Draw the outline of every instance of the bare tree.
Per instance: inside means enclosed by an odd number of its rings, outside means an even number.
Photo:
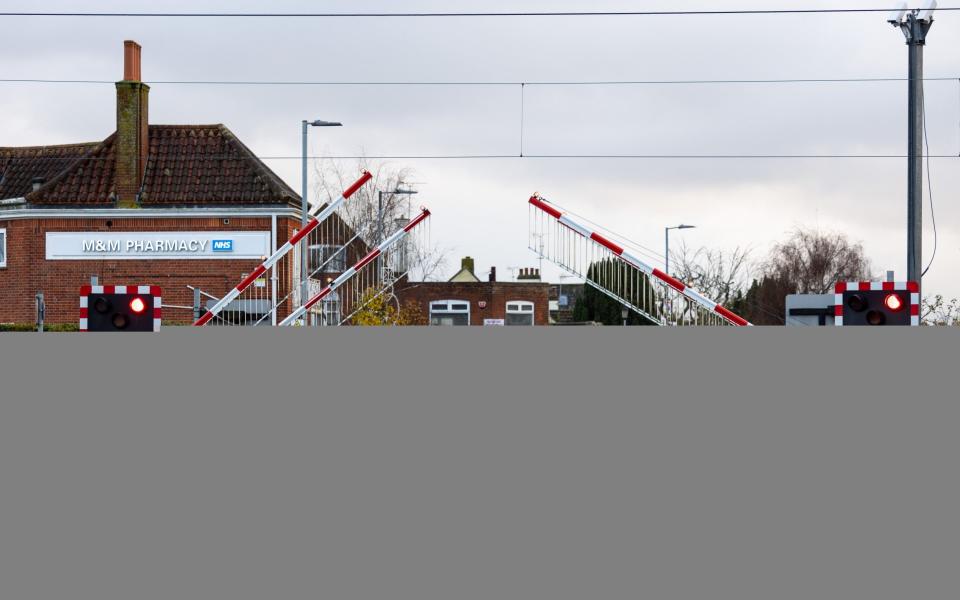
[[[861,244],[852,242],[843,234],[837,232],[829,233],[797,228],[787,240],[774,247],[762,269],[764,276],[787,283],[794,293],[811,294],[831,294],[837,281],[856,281],[873,279],[870,264],[866,258]]]
[[[691,250],[685,243],[681,242],[679,250],[671,254],[672,275],[716,302],[727,305],[742,295],[748,283],[751,269],[750,256],[751,250],[739,247],[730,250],[702,248]]]
[[[837,281],[864,280],[873,279],[869,262],[866,258],[861,244],[852,242],[842,233],[824,233],[819,231],[799,228],[790,234],[787,240],[773,247],[765,261],[760,264],[751,284],[742,297],[732,303],[732,309],[757,325],[783,325],[785,321],[785,297],[794,293],[824,294],[832,293]]]
[[[412,190],[414,185],[410,182],[415,173],[409,168],[397,168],[387,163],[359,159],[354,167],[346,168],[332,161],[320,161],[315,168],[316,177],[315,192],[322,202],[329,202],[338,197],[346,187],[353,183],[361,172],[368,171],[373,175],[371,182],[360,189],[344,204],[339,213],[348,226],[369,246],[373,246],[404,225],[419,211],[413,195],[394,193],[398,190]],[[434,280],[445,268],[449,250],[430,243],[409,245],[410,276],[425,281]]]
[[[334,161],[319,161],[315,168],[316,179],[315,192],[320,201],[327,203],[338,197],[346,187],[353,183],[362,171],[369,171],[373,176],[371,182],[359,189],[339,211],[345,222],[369,243],[375,243],[375,238],[380,231],[385,235],[389,235],[396,220],[410,217],[412,212],[412,201],[409,195],[392,193],[399,189],[405,189],[412,176],[412,170],[405,168],[395,168],[385,163],[373,163],[365,159],[359,159],[354,167],[346,168]],[[382,211],[380,207],[381,191],[383,196]]]
[[[960,326],[960,302],[957,298],[947,301],[943,296],[938,294],[931,299],[924,298],[922,304],[921,319],[922,325],[935,326]]]

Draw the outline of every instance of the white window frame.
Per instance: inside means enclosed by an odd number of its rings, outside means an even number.
[[[466,315],[467,321],[465,326],[471,325],[470,302],[465,300],[438,300],[436,301],[431,301],[429,305],[429,318],[431,326],[442,326],[440,325],[434,325],[434,315]],[[458,308],[456,309],[450,308],[454,305],[465,305],[467,309]],[[435,308],[443,305],[444,309],[435,310]]]
[[[7,236],[5,228],[0,228],[0,268],[7,268]]]
[[[506,308],[505,312],[506,316],[506,324],[509,325],[510,315],[517,315],[530,316],[530,324],[521,326],[531,326],[535,325],[535,304],[529,301],[515,300],[511,300],[506,303]]]
[[[309,265],[312,272],[323,269],[314,274],[331,273],[339,273],[347,270],[347,251],[346,246],[342,245],[325,243],[308,244],[308,251],[310,259]],[[318,265],[313,261],[314,251],[322,249],[321,254],[322,259]],[[336,261],[342,261],[342,268],[332,268],[338,266]],[[326,253],[329,248],[330,252]]]
[[[322,324],[326,326],[339,326],[342,321],[342,306],[341,299],[338,293],[335,291],[329,294],[321,303],[322,307]]]
[[[311,317],[310,321],[313,326],[339,326],[343,318],[341,297],[337,291],[333,291],[320,302],[311,307],[310,312]],[[311,295],[317,293],[311,290]]]

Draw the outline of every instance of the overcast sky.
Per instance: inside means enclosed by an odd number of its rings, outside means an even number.
[[[94,19],[0,17],[0,78],[118,80],[122,75],[122,40],[134,39],[142,43],[144,80],[481,81],[557,81],[905,77],[907,52],[901,33],[886,25],[884,13],[826,15],[360,19]],[[494,264],[504,276],[510,268],[538,264],[527,246],[527,197],[535,191],[662,253],[663,226],[686,222],[699,228],[679,234],[691,247],[751,246],[757,259],[797,225],[842,231],[864,244],[877,272],[894,268],[902,280],[906,272],[906,159],[523,159],[399,160],[392,164],[415,169],[421,202],[434,210],[433,240],[451,249],[450,275],[463,255],[475,256],[481,274]],[[906,150],[906,82],[592,86],[526,86],[523,146],[525,154],[904,154]],[[520,148],[520,88],[516,86],[298,86],[241,87],[156,84],[151,90],[151,123],[224,123],[260,156],[299,156],[299,121],[305,117],[344,121],[344,129],[314,130],[312,155],[517,155]],[[926,75],[954,80],[926,83],[930,153],[952,156],[930,161],[941,250],[925,282],[925,292],[960,296],[960,208],[956,204],[960,175],[960,13],[942,12],[928,37]],[[115,128],[115,94],[112,85],[0,84],[0,146],[35,145],[101,140]],[[657,10],[838,7],[837,1],[500,1],[324,0],[219,1],[163,1],[162,10],[296,11]],[[159,10],[160,2],[0,0],[0,10]],[[267,164],[299,190],[298,160],[270,160]],[[933,246],[929,206],[925,206],[925,263]],[[842,7],[885,7],[893,1],[845,0]]]

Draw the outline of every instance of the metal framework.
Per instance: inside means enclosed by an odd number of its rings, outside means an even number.
[[[280,314],[293,310],[293,304],[300,304],[301,275],[300,252],[290,252],[303,243],[308,248],[320,246],[319,240],[324,240],[328,245],[341,240],[348,229],[339,216],[329,220],[353,194],[373,178],[369,172],[365,172],[358,180],[343,192],[341,196],[330,204],[317,206],[310,213],[310,218],[306,225],[249,274],[194,322],[194,326],[204,326],[213,321],[223,325],[251,325],[262,324],[268,317],[273,325]],[[358,241],[359,234],[354,233],[352,239],[340,244],[341,251],[326,253],[320,250],[316,268],[308,276],[313,277],[322,274],[338,257],[339,252],[346,254],[351,244]]]
[[[289,326],[303,323],[306,316],[314,313],[328,325],[339,325],[347,323],[365,306],[384,293],[409,272],[411,265],[411,246],[408,239],[412,233],[422,231],[421,225],[430,217],[430,210],[424,209],[415,218],[387,238],[350,268],[344,271],[283,320],[279,326]],[[337,314],[347,314],[346,318],[332,324],[325,316],[332,312],[324,309],[332,302],[336,302]]]
[[[622,247],[600,233],[580,224],[541,197],[535,195],[529,199],[529,248],[542,258],[548,260],[657,325],[666,326],[750,326],[749,322],[662,271],[647,264]]]

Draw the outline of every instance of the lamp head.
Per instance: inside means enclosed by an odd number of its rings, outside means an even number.
[[[887,22],[896,27],[899,27],[905,18],[908,11],[906,2],[902,2],[897,5],[897,7],[888,15]]]
[[[934,14],[937,8],[937,0],[927,0],[917,15],[917,20],[926,23],[932,23],[934,18]]]

